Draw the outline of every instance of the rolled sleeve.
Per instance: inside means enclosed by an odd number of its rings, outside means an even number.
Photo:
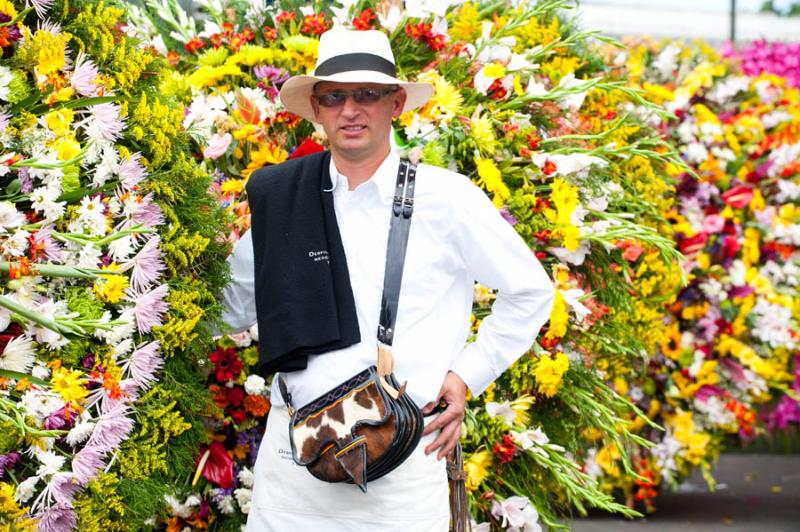
[[[477,282],[498,291],[491,314],[482,321],[475,341],[465,347],[449,368],[461,377],[475,396],[481,394],[487,387],[531,347],[540,329],[549,318],[555,294],[553,283],[533,253],[513,228],[501,215],[482,191],[469,181],[463,197],[459,226],[459,247],[469,273]]]

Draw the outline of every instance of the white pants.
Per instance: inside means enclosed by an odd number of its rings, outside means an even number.
[[[368,482],[367,494],[352,484],[323,482],[314,477],[303,467],[297,466],[292,458],[288,432],[289,417],[285,406],[273,406],[268,419],[266,431],[254,469],[255,477],[252,502],[247,524],[247,532],[374,531],[446,532],[449,527],[449,502],[445,460],[437,461],[435,453],[425,456],[424,449],[437,434],[424,437],[413,453],[401,466],[382,478]]]

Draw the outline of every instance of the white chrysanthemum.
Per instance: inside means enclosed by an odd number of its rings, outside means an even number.
[[[238,479],[244,487],[248,488],[252,488],[254,483],[254,475],[252,471],[247,467],[243,467],[238,475]]]
[[[69,445],[74,447],[81,443],[85,442],[89,437],[94,429],[95,423],[89,419],[81,419],[67,434],[66,440]]]
[[[31,206],[33,210],[42,214],[45,222],[55,221],[64,214],[65,202],[58,202],[57,200],[61,194],[60,187],[50,186],[45,186],[34,189],[30,196],[31,202]]]
[[[17,486],[14,496],[16,501],[21,504],[26,503],[36,492],[35,488],[40,479],[41,478],[35,475],[26,479]]]
[[[261,376],[254,374],[250,374],[247,378],[244,384],[245,390],[249,395],[261,395],[266,391],[265,380]]]
[[[35,337],[40,344],[45,344],[52,349],[56,349],[64,346],[69,342],[64,336],[46,327],[35,324],[28,324],[26,327],[26,333]],[[37,305],[36,304],[35,312],[50,320],[54,320],[58,317],[65,317],[69,316],[66,301],[55,301],[50,299],[46,299]]]
[[[65,456],[58,454],[53,451],[40,451],[36,453],[36,458],[41,464],[37,471],[37,475],[44,477],[48,477],[60,471],[63,467],[66,460]]]
[[[10,84],[13,78],[12,73],[10,69],[4,66],[0,66],[0,100],[7,101],[9,97],[10,91]]]
[[[30,233],[20,229],[15,231],[11,237],[4,240],[0,246],[3,253],[13,257],[21,257],[25,255],[29,245],[29,239]]]
[[[245,488],[239,488],[234,491],[234,495],[241,509],[244,514],[249,514],[252,498],[252,490]]]
[[[35,351],[32,339],[27,336],[23,335],[14,338],[8,343],[0,356],[0,369],[24,373],[28,373],[31,369],[35,360]]]

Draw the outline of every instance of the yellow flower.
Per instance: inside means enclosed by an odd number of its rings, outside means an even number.
[[[43,76],[60,71],[65,67],[65,51],[67,43],[71,40],[71,35],[63,31],[57,35],[41,29],[36,31],[33,37],[31,46],[36,51],[33,59],[35,63],[36,70],[38,75]]]
[[[124,295],[128,285],[128,279],[125,275],[113,274],[101,274],[99,279],[95,281],[92,288],[97,298],[101,301],[113,304],[118,303]],[[114,263],[109,264],[101,269],[117,271],[120,267]]]
[[[490,63],[485,66],[483,70],[484,74],[487,78],[496,79],[502,78],[506,73],[506,68],[502,64],[496,63]]]
[[[479,178],[476,183],[493,195],[493,204],[498,208],[502,207],[510,196],[510,190],[504,182],[500,171],[491,159],[476,159],[475,161]]]
[[[48,128],[58,137],[66,136],[71,132],[70,125],[72,124],[74,117],[74,113],[71,109],[63,108],[61,109],[52,111],[46,114],[44,118]]]
[[[220,188],[221,192],[225,194],[234,193],[238,194],[243,190],[244,184],[244,179],[227,179],[221,183]]]
[[[471,119],[470,136],[475,142],[478,148],[482,153],[493,154],[495,150],[496,139],[494,126],[488,116],[484,115],[480,116],[475,116]]]
[[[580,233],[578,228],[571,223],[571,216],[573,212],[577,207],[579,203],[578,192],[578,188],[569,184],[568,182],[560,178],[555,178],[551,186],[551,200],[555,207],[555,211],[548,209],[544,212],[545,216],[556,225],[554,232],[555,236],[560,237],[564,247],[571,251],[575,250],[579,247]]]
[[[688,462],[694,465],[699,465],[702,460],[706,455],[706,448],[710,440],[710,435],[703,433],[696,432],[691,412],[685,411],[679,409],[677,413],[669,418],[668,421],[672,426],[674,437],[687,449],[683,458]]]
[[[463,97],[458,89],[453,86],[435,70],[430,70],[423,73],[418,77],[418,81],[430,83],[434,86],[434,93],[432,97],[424,106],[417,110],[406,113],[401,118],[401,122],[405,125],[409,125],[414,114],[416,113],[425,118],[442,121],[443,120],[449,120],[461,112],[463,101]]]
[[[464,4],[456,11],[450,13],[447,18],[452,21],[448,32],[452,41],[462,41],[471,42],[480,36],[482,25],[480,14],[475,3],[470,2]]]
[[[241,172],[241,176],[246,179],[255,171],[269,164],[279,164],[285,161],[288,156],[287,152],[277,145],[270,146],[269,144],[263,143],[256,152],[251,152],[251,159],[246,169]]]
[[[214,86],[226,77],[238,77],[244,75],[237,65],[226,64],[221,66],[215,67],[204,66],[197,69],[189,78],[189,82],[191,86],[197,89]]]
[[[557,352],[554,358],[546,355],[541,357],[537,363],[534,372],[534,376],[537,383],[537,388],[540,393],[548,397],[552,397],[557,393],[561,386],[563,381],[563,376],[569,368],[569,361],[567,355],[562,352]]]
[[[490,452],[484,450],[472,454],[464,463],[464,467],[467,477],[465,483],[467,491],[471,492],[477,489],[484,480],[488,477],[489,471],[489,467],[492,462],[492,456]]]
[[[612,443],[612,444],[603,447],[598,452],[595,458],[596,463],[609,475],[613,477],[617,477],[621,474],[621,470],[617,464],[617,462],[622,457],[616,445]]]
[[[569,319],[569,315],[566,302],[563,297],[561,290],[557,290],[555,296],[554,301],[549,320],[549,327],[545,335],[546,339],[556,339],[561,338],[566,334]]]
[[[59,394],[66,403],[81,403],[88,393],[88,391],[85,387],[85,380],[81,379],[83,374],[79,371],[61,367],[54,370],[50,381],[51,385],[52,391]]]
[[[561,37],[558,17],[553,17],[548,24],[540,23],[537,18],[531,17],[528,23],[515,29],[512,34],[518,40],[513,50],[519,54],[528,49],[533,48],[538,45],[546,45]]]
[[[18,15],[18,13],[13,5],[10,1],[6,0],[0,0],[0,12],[4,13],[4,14],[8,15],[11,20],[15,19]]]
[[[71,137],[64,137],[57,140],[53,143],[52,148],[57,152],[57,158],[62,161],[67,161],[75,157],[80,151],[81,147],[75,138],[70,136]]]

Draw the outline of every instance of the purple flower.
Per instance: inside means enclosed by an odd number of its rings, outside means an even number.
[[[77,523],[76,517],[71,505],[72,504],[58,503],[48,508],[44,509],[33,517],[38,520],[38,530],[41,532],[69,532],[74,529]]]
[[[148,388],[150,384],[156,380],[155,373],[163,366],[163,361],[159,355],[160,342],[155,341],[139,346],[131,355],[129,359],[122,365],[123,372],[128,372],[133,380],[140,389]]]
[[[163,212],[159,206],[152,202],[152,192],[138,200],[134,209],[132,209],[131,216],[132,221],[136,224],[140,224],[148,228],[156,227],[164,223],[164,218]]]
[[[780,430],[784,430],[788,428],[790,424],[800,424],[800,403],[788,396],[784,395],[773,410],[767,413],[765,417],[766,424],[770,431]]]
[[[2,479],[4,475],[6,470],[11,470],[16,466],[20,459],[20,455],[15,450],[7,454],[0,455],[0,479]]]
[[[258,80],[267,80],[271,82],[275,85],[282,85],[289,77],[289,73],[282,68],[266,65],[259,65],[253,68],[253,72]]]
[[[122,186],[126,190],[131,190],[137,185],[146,177],[147,173],[140,161],[141,156],[139,152],[136,152],[127,159],[121,162],[119,166],[118,172]]]
[[[128,299],[135,302],[134,315],[136,320],[138,331],[142,334],[148,333],[154,326],[162,325],[162,319],[164,314],[168,309],[168,304],[164,301],[169,289],[165,283],[147,292],[139,294],[129,289],[128,292]]]
[[[63,251],[61,245],[52,237],[53,231],[53,225],[47,225],[32,234],[33,247],[40,250],[49,261],[57,263],[63,263]]]
[[[118,139],[124,127],[124,121],[121,119],[118,105],[113,103],[105,103],[91,106],[88,109],[90,116],[77,124],[84,127],[86,133],[92,140],[104,142],[112,142]]]
[[[132,270],[130,279],[132,287],[138,292],[144,291],[152,284],[157,281],[165,267],[159,249],[160,237],[157,235],[147,241],[137,254],[125,268],[132,266]]]
[[[18,170],[18,176],[22,184],[21,192],[29,194],[34,190],[34,184],[33,180],[30,176],[30,172],[27,167],[23,167]]]
[[[504,205],[499,211],[504,220],[513,226],[519,222],[510,211],[508,206]]]
[[[101,449],[88,445],[75,454],[72,463],[72,470],[75,476],[75,479],[80,486],[85,487],[88,482],[95,478],[98,472],[105,467],[105,463],[104,459],[105,453],[101,452]]]
[[[96,82],[98,75],[98,70],[95,64],[90,60],[81,52],[76,59],[75,66],[69,81],[70,85],[82,96],[94,96],[98,88]]]
[[[12,116],[4,112],[0,111],[0,134],[6,133],[5,132]]]
[[[123,405],[118,405],[101,416],[96,423],[95,428],[87,443],[87,446],[97,447],[101,452],[107,453],[117,448],[128,436],[134,427],[134,423],[132,419],[128,417],[128,409]]]

